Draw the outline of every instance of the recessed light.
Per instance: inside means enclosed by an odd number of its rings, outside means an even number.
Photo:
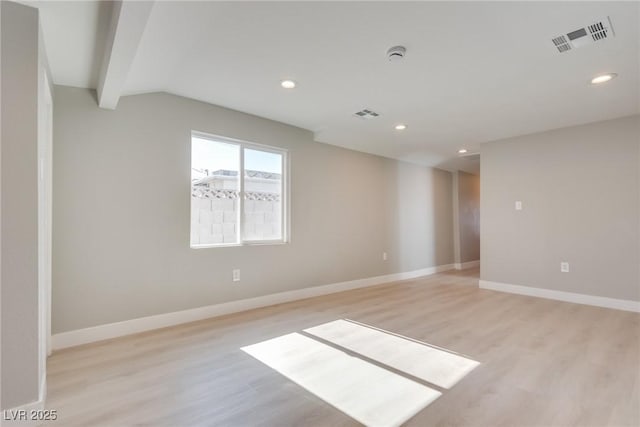
[[[284,80],[281,82],[281,86],[286,89],[292,89],[296,87],[296,83],[294,81],[290,80]]]
[[[405,130],[407,127],[407,125],[403,124],[397,124],[396,126],[395,124],[395,129],[398,130]]]
[[[461,149],[459,149],[458,152],[460,154],[464,154],[468,152],[468,150],[463,148]]]
[[[611,80],[616,77],[617,77],[617,73],[608,73],[606,74],[602,74],[595,77],[591,80],[591,84],[599,84],[607,82]]]

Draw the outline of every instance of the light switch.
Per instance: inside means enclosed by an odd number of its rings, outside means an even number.
[[[515,210],[522,210],[522,201],[515,201]]]

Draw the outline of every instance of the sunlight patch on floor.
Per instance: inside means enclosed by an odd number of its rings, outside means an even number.
[[[364,325],[341,319],[303,330],[307,333],[385,365],[442,388],[449,389],[479,365],[479,362],[430,345],[402,337],[392,333]]]
[[[390,371],[298,333],[292,333],[242,348],[243,351],[270,367],[334,407],[356,420],[368,426],[399,426],[440,396],[440,392]]]

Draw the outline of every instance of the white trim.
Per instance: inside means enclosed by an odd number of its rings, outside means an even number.
[[[455,263],[453,267],[457,270],[461,270],[478,267],[480,266],[480,260],[474,260],[476,261],[472,261],[461,263]]]
[[[40,400],[32,402],[13,408],[5,410],[7,411],[11,411],[24,410],[30,411],[28,410],[39,410],[44,408],[44,400]]]
[[[35,427],[46,421],[29,419],[30,411],[40,411],[45,409],[45,401],[41,394],[40,400],[32,402],[16,407],[8,409],[2,411],[0,418],[0,422],[2,426]],[[17,414],[22,411],[26,412],[27,420],[10,420],[11,414]],[[8,417],[10,419],[4,419]]]
[[[503,292],[536,297],[562,301],[574,303],[601,307],[627,311],[636,312],[640,312],[640,301],[626,300],[582,294],[547,289],[523,286],[480,280],[479,285],[480,288]]]
[[[44,408],[44,403],[46,402],[47,394],[47,379],[46,374],[41,380],[40,388],[39,393],[39,402],[41,402],[42,406],[40,409]]]
[[[55,334],[52,338],[53,349],[56,350],[147,331],[196,321],[273,305],[309,298],[397,281],[415,278],[453,269],[453,264],[449,264],[411,271],[367,278],[284,292],[257,297],[179,311],[145,317],[76,330]]]

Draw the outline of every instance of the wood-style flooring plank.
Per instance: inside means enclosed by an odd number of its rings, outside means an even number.
[[[452,351],[476,360],[481,364],[405,424],[412,426],[640,426],[640,318],[639,314],[478,289],[478,269],[447,273],[336,294],[269,307],[59,351],[49,357],[47,408],[58,410],[58,420],[45,426],[355,426],[357,422],[241,350],[240,348],[340,319],[348,319]]]

